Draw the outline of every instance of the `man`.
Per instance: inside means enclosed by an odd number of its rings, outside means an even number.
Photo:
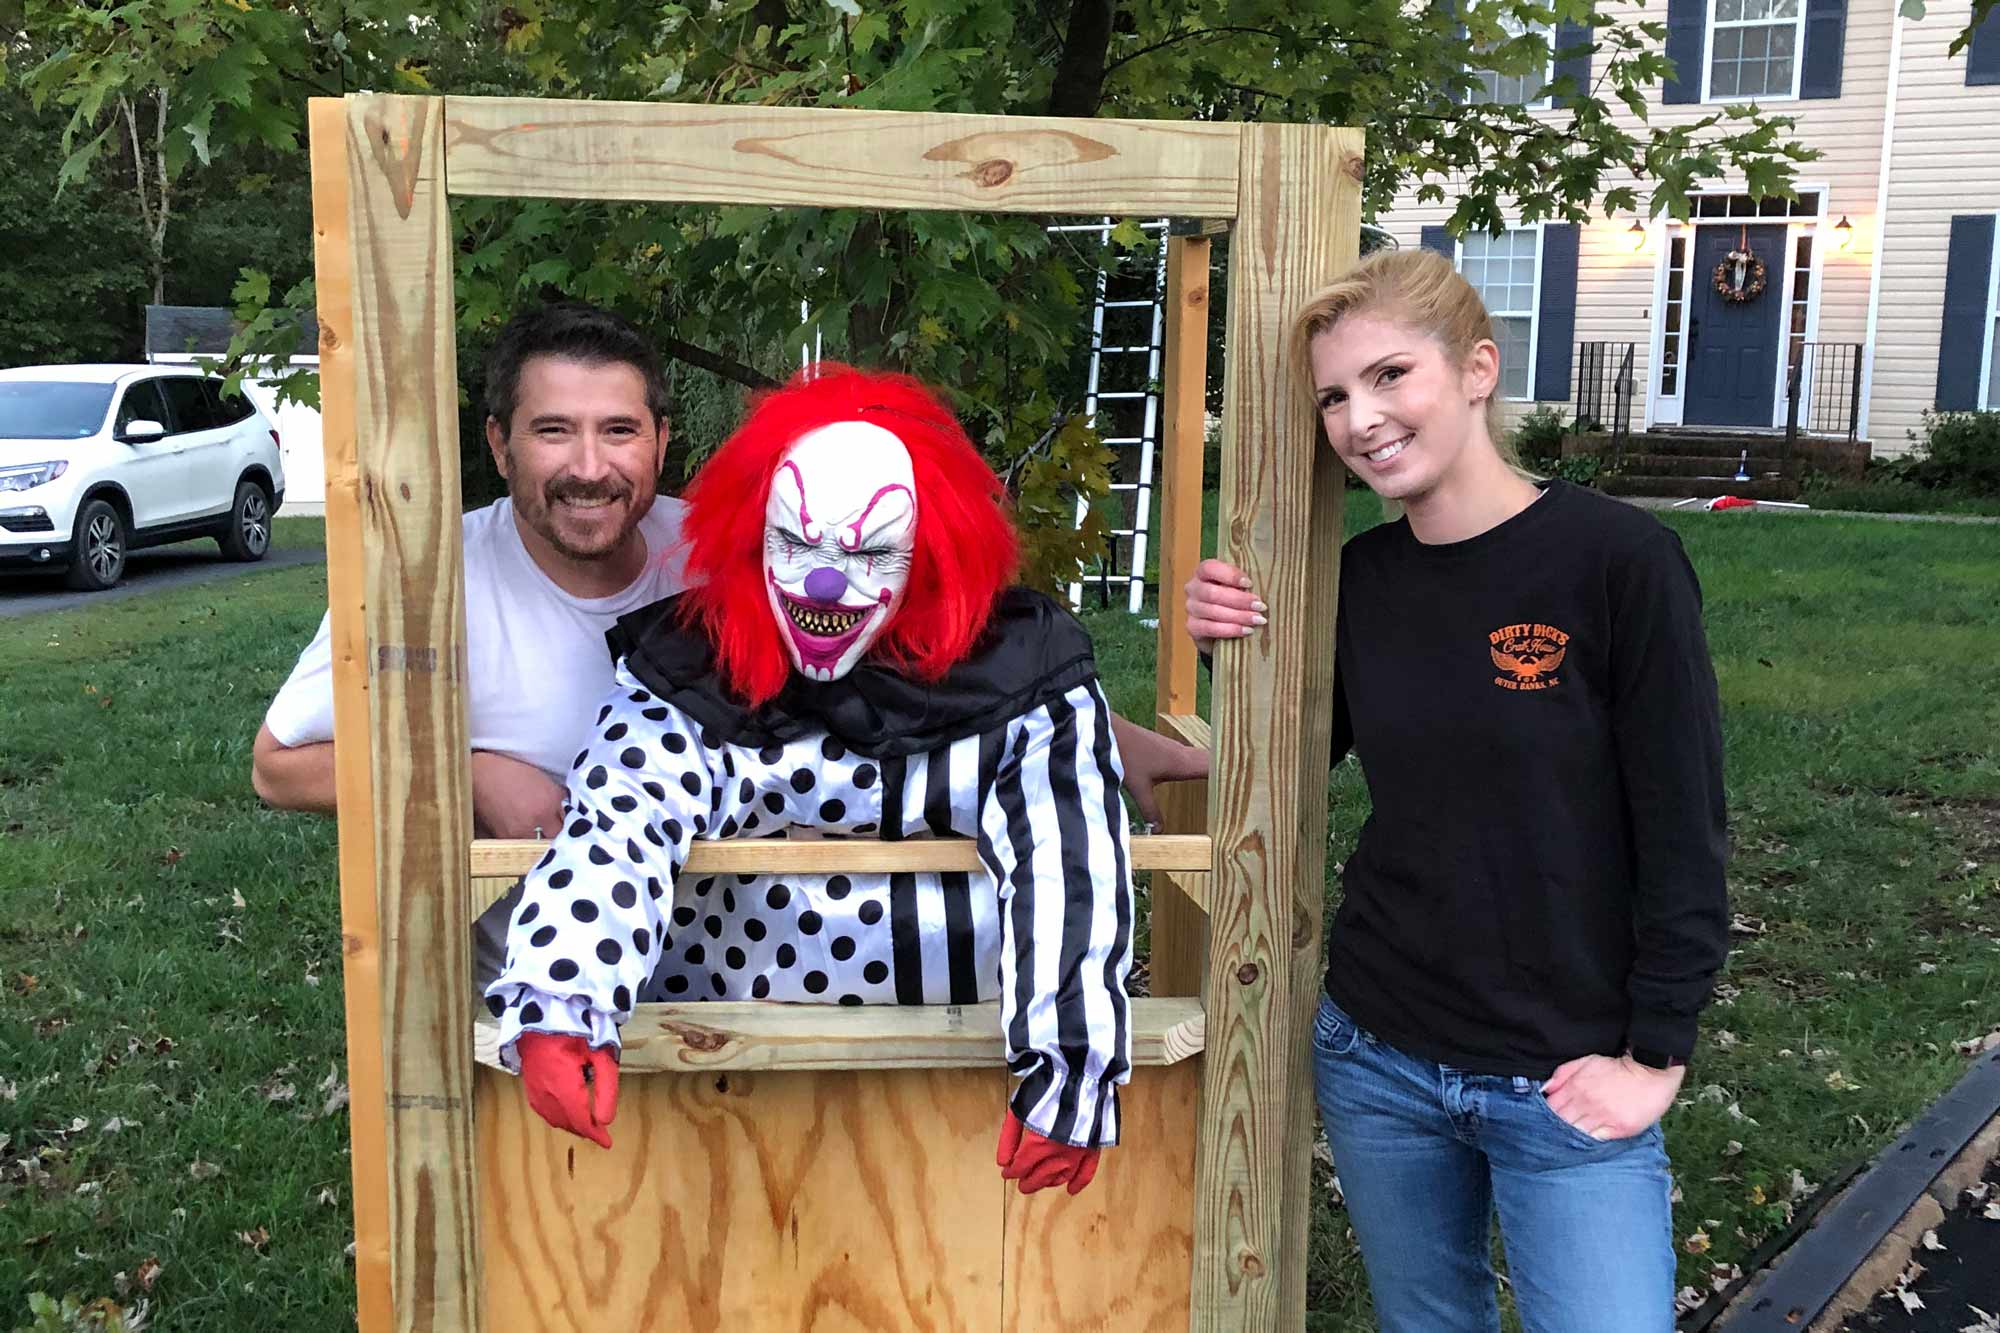
[[[564,302],[529,310],[506,325],[488,357],[486,437],[510,496],[463,518],[474,824],[484,836],[522,838],[550,835],[561,824],[562,780],[612,675],[604,634],[619,616],[683,589],[678,550],[681,502],[655,495],[669,435],[665,381],[654,351],[624,319],[588,304]],[[253,786],[271,806],[332,813],[335,803],[329,623],[325,620],[271,706],[253,747]]]
[[[621,317],[585,303],[561,302],[527,311],[506,325],[488,356],[486,437],[510,496],[463,518],[474,829],[489,838],[543,838],[561,826],[565,776],[613,675],[605,633],[620,616],[684,589],[678,544],[682,504],[655,495],[669,435],[666,388],[656,355],[642,335]],[[335,809],[330,623],[325,620],[271,705],[253,746],[252,786],[274,807],[330,813]],[[1153,783],[1207,775],[1207,753],[1114,717],[1129,792],[1147,822],[1159,820]]]

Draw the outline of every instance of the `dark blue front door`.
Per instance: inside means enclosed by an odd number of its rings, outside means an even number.
[[[1689,373],[1683,419],[1686,424],[1773,427],[1787,230],[1782,224],[1740,227],[1717,225],[1698,228],[1690,278],[1693,294],[1688,353]],[[1715,290],[1714,270],[1743,243],[1766,267],[1766,288],[1749,301],[1730,301]]]

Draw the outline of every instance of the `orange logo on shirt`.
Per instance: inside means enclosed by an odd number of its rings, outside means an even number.
[[[1566,656],[1569,634],[1552,626],[1534,623],[1521,623],[1502,627],[1489,634],[1489,653],[1492,663],[1504,674],[1495,676],[1493,683],[1500,688],[1515,691],[1532,691],[1553,688],[1562,682],[1557,673]]]

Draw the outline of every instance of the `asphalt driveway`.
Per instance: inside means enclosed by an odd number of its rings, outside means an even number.
[[[124,577],[117,587],[101,592],[76,592],[66,587],[61,575],[10,575],[0,578],[0,619],[101,604],[158,590],[324,561],[323,548],[275,548],[260,562],[225,561],[213,541],[202,540],[130,553]]]

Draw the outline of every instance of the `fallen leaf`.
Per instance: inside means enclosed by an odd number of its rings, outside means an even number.
[[[142,1123],[135,1120],[114,1116],[105,1121],[100,1127],[100,1132],[104,1134],[115,1134],[125,1130],[141,1127]]]
[[[1986,1220],[2000,1221],[2000,1199],[1992,1202],[1987,1203],[1981,1216]]]
[[[238,910],[243,910],[247,908],[247,903],[238,889],[232,889],[232,905]]]
[[[1837,1092],[1858,1091],[1861,1085],[1852,1082],[1838,1069],[1828,1074],[1825,1079],[1826,1086]]]
[[[1932,1251],[1944,1251],[1946,1248],[1936,1234],[1935,1230],[1927,1229],[1923,1234],[1921,1240],[1922,1248]]]
[[[330,1117],[349,1105],[349,1089],[345,1083],[339,1083],[329,1092],[319,1114],[321,1118]]]
[[[189,1166],[189,1173],[192,1178],[198,1181],[211,1179],[220,1174],[223,1169],[218,1165],[203,1161],[198,1158]]]
[[[176,865],[183,859],[185,854],[178,847],[170,847],[161,858],[161,863],[169,868]]]
[[[267,1228],[260,1226],[252,1230],[237,1232],[238,1239],[247,1246],[259,1253],[265,1252],[269,1246],[270,1236]]]
[[[1906,1289],[1898,1289],[1895,1294],[1907,1312],[1912,1313],[1926,1308],[1925,1302],[1915,1293]]]
[[[1736,1035],[1725,1029],[1715,1031],[1714,1036],[1715,1044],[1724,1049],[1734,1048],[1740,1042]]]
[[[1927,962],[1923,962],[1918,965],[1918,972],[1925,975],[1937,973],[1938,969],[1938,964]]]
[[[142,1291],[151,1292],[163,1271],[163,1265],[155,1256],[149,1256],[138,1265],[135,1276],[138,1285]]]
[[[1683,1243],[1683,1247],[1687,1253],[1694,1254],[1706,1253],[1710,1248],[1711,1240],[1708,1234],[1702,1231],[1696,1231],[1688,1236]]]
[[[1731,1139],[1727,1142],[1723,1151],[1723,1157],[1734,1157],[1740,1155],[1744,1150],[1743,1142]]]
[[[1707,1297],[1694,1286],[1684,1286],[1676,1292],[1675,1306],[1677,1315],[1686,1314],[1702,1305]]]
[[[267,1084],[259,1088],[268,1103],[289,1103],[297,1097],[297,1090],[294,1084],[285,1081],[285,1083]]]

